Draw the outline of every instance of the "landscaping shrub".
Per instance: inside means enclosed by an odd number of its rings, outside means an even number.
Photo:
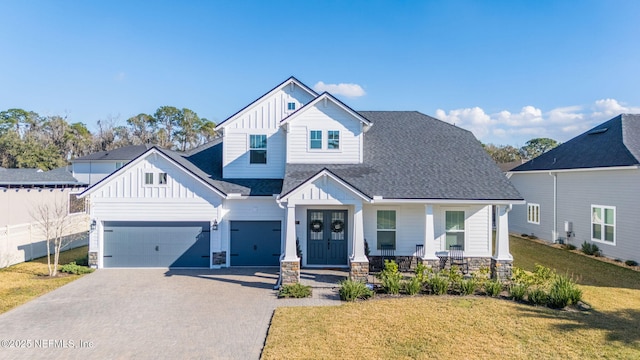
[[[365,299],[369,298],[373,296],[373,291],[367,287],[365,283],[348,279],[341,282],[340,285],[339,293],[341,300],[346,301],[354,301],[358,299]]]
[[[585,254],[587,255],[598,256],[600,255],[600,251],[598,246],[595,244],[584,241],[581,247],[581,251]]]
[[[503,287],[502,283],[496,280],[490,280],[485,283],[484,287],[487,294],[492,297],[497,297],[500,293],[502,291]]]
[[[88,254],[84,256],[79,258],[75,259],[75,263],[78,265],[87,267],[88,265],[89,267],[88,260]]]
[[[419,277],[415,276],[407,280],[402,283],[404,292],[408,294],[409,295],[414,295],[419,293],[422,287],[422,282],[417,278]]]
[[[475,279],[471,278],[473,279],[464,279],[460,281],[459,286],[460,294],[463,295],[470,295],[474,293],[478,286],[478,284]]]
[[[524,298],[527,292],[528,287],[524,284],[512,284],[509,289],[510,295],[513,300],[518,301],[522,301]]]
[[[547,295],[545,291],[543,289],[539,288],[534,288],[529,291],[528,295],[528,299],[532,304],[537,306],[540,305],[546,305],[547,303]]]
[[[428,283],[432,293],[436,295],[441,295],[446,294],[449,287],[449,279],[446,277],[442,276],[438,274],[436,274],[428,280]]]
[[[576,250],[576,246],[575,246],[571,244],[567,244],[563,247],[567,250]]]
[[[61,272],[78,275],[79,274],[85,274],[90,273],[94,271],[94,269],[76,264],[76,262],[71,262],[71,263],[63,265],[60,266],[59,271]]]
[[[424,265],[423,263],[419,262],[414,270],[415,276],[421,283],[426,283],[428,279],[429,275],[433,273],[433,270]]]
[[[385,268],[376,276],[381,280],[381,284],[384,291],[389,294],[399,294],[400,288],[400,281],[402,278],[402,274],[398,270],[398,265],[393,260],[391,261],[385,260]]]
[[[477,285],[478,288],[483,287],[486,282],[490,280],[490,268],[488,267],[482,267],[472,274],[473,279],[476,281]]]
[[[310,297],[312,294],[312,290],[310,286],[303,285],[299,283],[289,284],[281,286],[280,290],[277,297],[284,298],[301,298]]]
[[[582,295],[582,291],[576,287],[575,283],[571,279],[566,276],[561,275],[556,277],[552,283],[548,296],[548,305],[553,308],[563,308],[569,305],[574,304],[581,300]]]
[[[625,261],[625,264],[629,266],[638,266],[638,262],[637,262],[633,260],[629,260]]]

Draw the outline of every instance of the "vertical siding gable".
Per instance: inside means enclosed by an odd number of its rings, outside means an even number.
[[[305,184],[295,191],[295,193],[288,199],[299,200],[331,200],[346,201],[361,200],[348,189],[336,181],[326,176],[323,176],[310,183]]]

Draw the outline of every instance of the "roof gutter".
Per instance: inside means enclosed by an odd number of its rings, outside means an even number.
[[[482,204],[505,205],[519,205],[527,203],[522,199],[502,199],[498,200],[492,199],[396,199],[390,198],[386,199],[375,195],[371,203],[376,204],[404,203],[425,204]]]

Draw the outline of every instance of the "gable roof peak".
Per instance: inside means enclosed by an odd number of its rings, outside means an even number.
[[[319,102],[323,100],[327,101],[327,100],[331,101],[335,104],[360,121],[365,125],[369,127],[373,125],[371,121],[364,116],[347,105],[335,97],[331,93],[324,91],[313,100],[308,103],[290,115],[280,121],[282,125],[288,123],[307,109],[311,108]]]

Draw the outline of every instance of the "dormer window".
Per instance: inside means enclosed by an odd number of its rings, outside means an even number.
[[[339,149],[340,138],[340,134],[339,131],[335,130],[329,130],[328,133],[328,138],[327,149]]]
[[[249,148],[250,154],[250,164],[267,164],[267,139],[266,135],[250,135],[250,144]]]
[[[287,105],[287,109],[288,111],[292,111],[295,110],[296,106],[295,102],[288,102]]]
[[[320,130],[311,130],[310,133],[310,140],[309,145],[310,149],[322,149],[322,131]]]

